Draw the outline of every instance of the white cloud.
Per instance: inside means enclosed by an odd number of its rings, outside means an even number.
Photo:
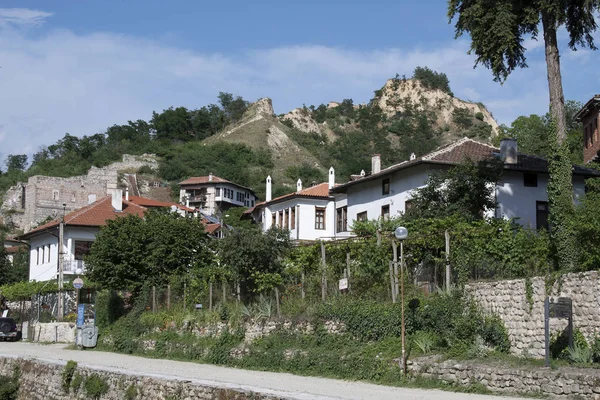
[[[278,114],[296,107],[352,97],[356,103],[368,101],[376,90],[397,73],[410,76],[416,66],[425,66],[447,73],[456,96],[481,101],[488,106],[500,122],[510,123],[518,115],[546,112],[548,103],[544,60],[529,59],[530,69],[515,71],[503,86],[493,81],[491,73],[483,67],[473,68],[473,57],[466,54],[469,44],[464,40],[450,41],[442,47],[361,51],[313,45],[304,45],[247,51],[234,54],[207,54],[128,36],[106,33],[78,35],[66,30],[57,30],[33,37],[14,29],[4,29],[0,26],[0,120],[5,138],[0,144],[0,162],[10,153],[35,152],[39,146],[52,144],[66,133],[81,135],[102,132],[110,125],[137,119],[149,119],[152,111],[174,106],[197,108],[215,101],[219,91],[231,92],[251,101],[261,97],[271,97]]]
[[[6,25],[27,26],[38,26],[43,24],[45,19],[53,15],[54,14],[48,12],[23,8],[0,8],[0,26]]]

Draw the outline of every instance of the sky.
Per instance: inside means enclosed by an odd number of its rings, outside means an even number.
[[[446,15],[446,0],[387,1],[329,0],[293,2],[269,0],[244,1],[124,0],[87,1],[3,0],[0,6],[0,170],[7,154],[31,154],[63,137],[65,133],[80,136],[104,132],[109,126],[139,119],[149,120],[154,110],[183,106],[193,109],[216,102],[219,91],[229,92],[251,101],[270,96],[276,113],[284,113],[296,107],[352,98],[355,103],[366,103],[387,80],[397,74],[411,76],[415,66],[425,66],[448,75],[453,93],[460,98],[484,103],[499,123],[509,124],[519,115],[542,114],[549,110],[543,43],[528,39],[526,43],[529,68],[515,71],[503,85],[494,82],[491,72],[482,66],[474,68],[474,57],[467,54],[470,46],[469,37],[454,39],[454,30]],[[587,49],[574,52],[567,49],[564,31],[559,36],[565,98],[584,102],[600,91],[600,70],[597,65],[599,55]]]

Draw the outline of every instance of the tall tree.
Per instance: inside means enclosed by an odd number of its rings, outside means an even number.
[[[476,65],[480,63],[491,69],[496,81],[503,82],[514,69],[527,67],[524,42],[527,35],[537,40],[541,24],[544,41],[551,115],[552,121],[550,134],[553,138],[549,168],[551,177],[548,188],[551,216],[553,241],[556,249],[558,267],[574,268],[574,256],[571,251],[575,246],[575,238],[568,223],[573,213],[572,190],[572,174],[567,145],[567,132],[557,33],[559,27],[564,26],[569,36],[568,46],[574,51],[578,47],[587,47],[596,50],[592,34],[597,28],[594,14],[600,10],[600,0],[499,0],[495,1],[481,0],[448,0],[448,14],[451,23],[456,16],[456,38],[468,32],[472,39],[470,52],[476,54]]]
[[[24,155],[14,155],[10,154],[12,155],[8,155],[6,160],[7,172],[20,172],[24,171],[27,165],[27,155],[23,154]]]

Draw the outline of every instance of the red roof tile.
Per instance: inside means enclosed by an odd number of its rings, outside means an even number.
[[[189,212],[193,212],[195,209],[173,202],[164,202],[146,198],[139,196],[129,196],[129,201],[140,206],[148,208],[170,208],[175,205],[179,209]]]
[[[325,199],[330,198],[329,191],[329,183],[322,183],[304,189],[300,191],[295,192],[280,196],[269,201],[261,202],[255,204],[255,207],[245,211],[244,214],[251,213],[258,208],[260,208],[263,206],[274,203],[297,197],[319,198],[323,198]]]
[[[130,201],[123,200],[123,210],[119,212],[112,207],[112,196],[107,196],[91,204],[67,214],[64,219],[66,225],[85,226],[91,226],[98,227],[106,225],[106,221],[114,219],[121,216],[130,215],[136,215],[142,217],[147,209]],[[26,238],[37,232],[43,231],[58,226],[60,222],[57,219],[30,231],[21,236],[21,238]]]
[[[179,183],[179,185],[203,184],[210,183],[233,183],[227,180],[214,175],[213,175],[211,180],[210,181],[210,176],[192,177]]]
[[[208,234],[211,234],[218,230],[221,226],[220,224],[219,224],[210,223],[205,225],[205,229]]]

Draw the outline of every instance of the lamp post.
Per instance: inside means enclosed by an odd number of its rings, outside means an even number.
[[[63,212],[62,216],[60,220],[59,229],[59,235],[58,258],[58,287],[59,291],[58,306],[58,320],[62,321],[64,314],[64,295],[63,291],[64,287],[64,252],[63,248],[64,246],[64,227],[65,223],[66,203],[63,203]]]
[[[404,305],[404,261],[403,246],[403,242],[408,236],[408,230],[404,227],[398,227],[394,232],[395,238],[400,241],[400,273],[401,295],[401,337],[402,349],[401,366],[404,376],[407,373],[406,368],[407,359],[406,361],[405,335],[405,328]],[[397,260],[394,261],[397,263]]]

